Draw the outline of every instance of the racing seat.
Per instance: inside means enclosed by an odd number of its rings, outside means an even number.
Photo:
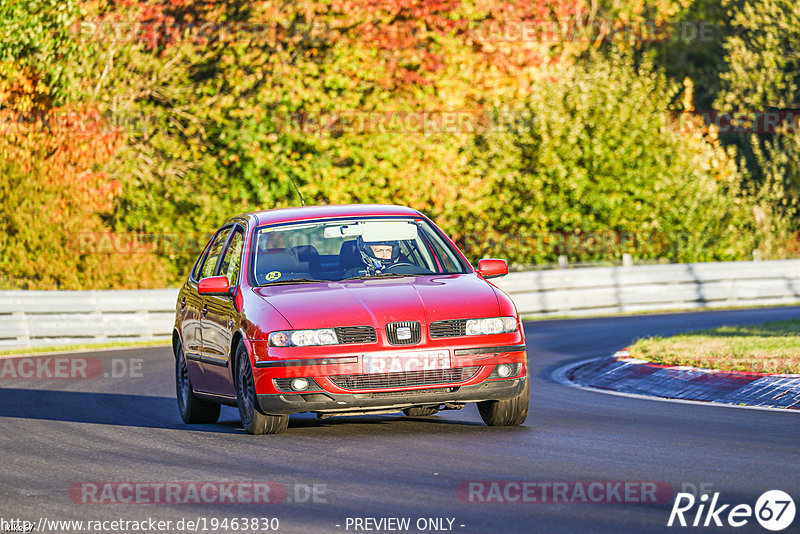
[[[339,264],[341,269],[346,272],[347,270],[357,268],[362,268],[365,266],[357,249],[356,239],[343,242],[339,254]]]
[[[308,264],[308,270],[312,272],[319,272],[321,269],[321,261],[319,251],[312,245],[301,245],[292,247],[291,251],[296,255],[299,261]]]

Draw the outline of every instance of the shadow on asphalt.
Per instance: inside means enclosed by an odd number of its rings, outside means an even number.
[[[171,429],[217,433],[244,434],[240,421],[230,420],[229,415],[237,413],[223,409],[222,419],[218,424],[186,425],[179,418],[175,398],[138,395],[11,388],[0,388],[0,417],[4,417],[149,428]],[[289,429],[326,429],[348,425],[351,429],[358,426],[374,428],[379,425],[390,431],[395,430],[406,433],[413,430],[407,423],[427,426],[420,431],[429,432],[436,426],[450,430],[458,428],[484,427],[480,422],[451,420],[435,416],[430,418],[387,416],[355,416],[318,419],[311,414],[299,414],[290,418]]]
[[[465,427],[476,426],[481,427],[486,426],[482,423],[471,421],[461,421],[445,419],[438,417],[425,418],[400,416],[389,414],[383,417],[379,416],[346,416],[323,419],[319,419],[312,415],[305,414],[301,416],[290,417],[289,428],[316,428],[335,427],[349,424],[356,425],[396,425],[403,422],[410,422],[428,425],[443,425],[459,427]]]
[[[137,427],[191,430],[196,431],[234,433],[241,431],[224,425],[186,425],[181,421],[177,411],[176,402],[173,398],[138,395],[32,389],[0,388],[0,417],[9,417],[56,421]]]

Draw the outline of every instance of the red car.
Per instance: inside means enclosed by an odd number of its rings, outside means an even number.
[[[489,425],[520,425],[527,419],[530,391],[524,331],[511,298],[486,280],[509,272],[504,260],[483,259],[475,270],[455,245],[431,220],[411,208],[380,205],[348,205],[267,210],[232,217],[218,230],[196,262],[179,293],[173,334],[178,406],[185,423],[216,423],[222,404],[238,406],[244,428],[252,434],[279,433],[286,430],[290,413],[315,412],[319,417],[404,412],[411,416],[429,416],[443,409],[459,409],[469,402],[477,402],[481,418]]]

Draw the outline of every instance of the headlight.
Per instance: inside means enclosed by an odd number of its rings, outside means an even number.
[[[517,328],[517,320],[513,317],[494,317],[496,318],[476,319],[471,319],[466,321],[466,335],[480,335],[506,333],[515,331]]]
[[[301,346],[328,345],[338,344],[338,340],[334,329],[317,329],[315,330],[280,331],[271,333],[269,337],[269,346],[276,347]]]

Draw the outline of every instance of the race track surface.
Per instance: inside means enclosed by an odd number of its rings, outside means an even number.
[[[161,347],[75,354],[103,360],[106,370],[127,368],[127,376],[90,379],[0,379],[0,518],[30,520],[172,520],[205,518],[209,533],[212,519],[265,517],[280,519],[279,532],[375,532],[373,522],[356,529],[354,518],[409,518],[412,528],[420,518],[450,518],[453,532],[623,532],[696,531],[692,527],[667,529],[672,502],[522,502],[468,503],[468,494],[456,492],[471,481],[524,481],[541,483],[568,482],[652,482],[676,492],[691,485],[720,493],[719,503],[753,505],[764,490],[779,489],[789,493],[800,507],[800,414],[674,403],[622,397],[567,387],[552,380],[552,371],[568,363],[611,354],[643,335],[667,334],[731,323],[749,323],[800,317],[800,308],[783,308],[527,322],[526,331],[533,378],[531,415],[523,428],[490,428],[483,425],[474,405],[422,419],[390,415],[319,420],[307,414],[292,417],[286,435],[249,437],[241,428],[236,409],[224,408],[219,425],[187,426],[179,418],[174,397],[173,359],[169,348]],[[80,493],[88,483],[157,483],[176,482],[269,482],[288,491],[285,502],[265,504],[227,503],[86,504]],[[766,532],[754,518],[736,532]],[[787,532],[800,530],[800,515]],[[729,532],[731,526],[707,530]],[[141,371],[129,371],[141,362]],[[316,499],[307,493],[314,486]]]

